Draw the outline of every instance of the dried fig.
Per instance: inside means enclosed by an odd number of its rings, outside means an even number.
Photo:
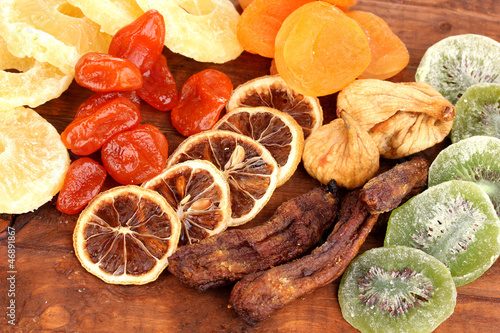
[[[395,113],[392,117],[374,126],[369,133],[379,150],[381,156],[388,159],[398,159],[426,149],[440,142],[450,133],[454,121],[445,121],[435,118],[423,113],[409,112],[400,112]]]
[[[378,170],[379,166],[379,152],[377,147],[368,133],[362,129],[352,117],[346,112],[340,111],[340,118],[335,119],[331,123],[322,126],[310,135],[306,141],[303,155],[302,157],[304,166],[307,172],[314,178],[325,184],[334,179],[338,185],[349,189],[353,189],[362,186],[368,180],[373,177]]]
[[[339,93],[337,103],[338,113],[343,110],[350,114],[358,123],[361,128],[369,133],[378,147],[381,155],[386,158],[400,158],[428,148],[442,141],[450,133],[455,115],[455,107],[431,86],[423,82],[396,83],[373,79],[365,79],[355,81]]]

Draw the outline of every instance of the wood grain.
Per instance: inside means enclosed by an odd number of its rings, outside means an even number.
[[[0,214],[0,229],[10,224],[16,231],[16,326],[12,327],[1,319],[0,332],[218,332],[357,332],[342,318],[337,299],[338,281],[317,290],[293,302],[256,327],[250,327],[240,320],[228,304],[230,288],[200,292],[186,287],[165,271],[155,282],[142,286],[119,286],[106,284],[83,269],[73,253],[72,234],[77,217],[63,214],[57,211],[53,200],[32,213],[16,216]],[[355,9],[370,11],[384,18],[406,44],[410,52],[410,65],[391,81],[412,81],[420,59],[429,46],[447,36],[466,33],[483,34],[500,41],[500,2],[496,0],[406,0],[359,0]],[[497,332],[500,325],[500,266],[498,262],[479,279],[458,289],[458,299],[454,314],[438,328],[435,332]],[[165,48],[164,52],[179,89],[190,75],[207,68],[221,70],[229,76],[235,86],[255,77],[268,74],[271,60],[244,52],[237,60],[219,65],[198,62],[173,53]],[[35,109],[61,132],[72,120],[77,108],[91,93],[74,83],[61,97]],[[318,185],[300,165],[295,175],[284,185],[277,190],[266,207],[248,226],[256,225],[267,220],[282,202],[306,192]],[[171,126],[169,113],[154,110],[143,103],[142,110],[143,122],[157,125],[168,138],[170,153],[184,139]],[[7,305],[7,239],[0,241],[0,305]],[[385,231],[385,223],[379,222],[362,247],[362,251],[382,245]],[[326,122],[333,119],[336,95],[321,97]],[[427,152],[433,157],[444,144]],[[116,185],[112,180],[107,179],[105,188]]]

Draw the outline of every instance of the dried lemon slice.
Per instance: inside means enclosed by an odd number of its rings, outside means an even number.
[[[210,130],[189,137],[180,144],[167,161],[167,168],[175,164],[189,160],[207,160],[213,163],[223,174],[230,187],[231,218],[227,226],[234,226],[241,225],[251,220],[266,204],[275,190],[277,182],[278,167],[275,160],[266,148],[251,138],[237,133],[219,130]]]
[[[133,185],[116,187],[101,193],[93,199],[80,215],[74,230],[73,243],[76,256],[87,271],[108,283],[115,284],[145,284],[155,280],[168,264],[168,257],[176,250],[180,233],[180,222],[175,213],[163,197],[156,192]]]
[[[229,186],[221,172],[212,163],[202,160],[193,160],[173,165],[154,178],[142,184],[142,187],[154,190],[162,195],[176,212],[182,224],[179,246],[195,243],[205,238],[221,232],[226,229],[228,221],[231,217],[230,194]]]
[[[62,187],[65,175],[69,167],[70,161],[67,150],[62,143],[56,129],[36,112],[27,108],[19,107],[0,112],[0,213],[17,214],[25,213],[36,209],[50,200]]]
[[[131,23],[143,14],[142,10],[138,5],[135,0],[66,0],[71,4],[79,8],[87,17],[101,26],[101,30],[108,34],[113,35],[121,28]]]
[[[237,26],[240,16],[233,4],[230,0],[173,0],[169,1],[153,0],[137,0],[137,2],[144,11],[156,9],[164,16],[166,29],[165,40],[165,45],[172,51],[201,62],[224,63],[238,57],[244,51],[236,36]]]
[[[0,36],[0,85],[2,88],[0,91],[0,111],[11,109],[15,107],[26,105],[33,107],[39,106],[47,101],[58,97],[68,88],[72,81],[73,75],[69,74],[65,74],[55,67],[46,63],[42,63],[30,58],[18,58],[12,55],[7,49],[5,41]]]
[[[71,5],[64,0],[3,0],[0,9],[0,35],[4,38],[11,53],[18,57],[30,57],[42,62],[46,62],[60,69],[65,73],[74,73],[74,66],[81,55],[90,51],[107,52],[112,37],[99,31],[100,27],[85,16],[78,8]]]
[[[269,75],[250,80],[242,84],[235,89],[226,106],[227,112],[231,112],[238,107],[244,107],[267,106],[284,112],[292,116],[303,129],[305,139],[323,124],[323,111],[318,98],[304,95],[295,91],[289,86],[285,82],[279,75]]]
[[[216,123],[213,129],[227,130],[248,136],[260,143],[267,148],[276,161],[279,167],[277,187],[281,186],[292,176],[301,160],[304,144],[304,137],[302,129],[292,116],[278,110],[267,107],[240,107],[227,114]]]

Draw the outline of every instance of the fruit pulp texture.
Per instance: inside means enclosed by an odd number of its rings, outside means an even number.
[[[189,136],[210,129],[215,125],[222,110],[228,101],[233,89],[232,82],[227,75],[217,70],[207,69],[192,75],[184,84],[181,89],[178,103],[172,110],[171,117],[172,123],[178,132],[185,136]]]
[[[366,35],[356,22],[347,16],[344,12],[333,5],[319,1],[314,1],[299,8],[286,18],[276,37],[275,52],[275,59],[277,71],[287,84],[300,93],[311,96],[320,96],[327,95],[337,92],[356,79],[367,67],[371,60],[371,53]]]
[[[165,39],[165,24],[163,16],[156,10],[152,9],[147,11],[137,19],[128,25],[119,30],[113,37],[109,49],[108,53],[113,56],[130,60],[134,64],[138,67],[141,73],[144,73],[151,69],[162,52]]]
[[[128,98],[122,97],[117,97],[103,104],[92,114],[86,117],[77,118],[68,125],[61,135],[61,139],[65,146],[77,155],[88,155],[100,149],[105,142],[115,134],[132,128],[140,124],[141,119],[140,110]]]
[[[169,111],[178,104],[178,95],[177,86],[174,78],[167,65],[167,58],[161,54],[151,68],[143,74],[143,86],[137,90],[137,94],[146,102],[158,110],[163,111]]]
[[[142,85],[142,75],[138,67],[128,60],[112,56],[107,54],[94,52],[89,52],[82,56],[78,61],[75,67],[75,80],[81,86],[96,92],[129,91],[139,89]]]
[[[77,214],[98,194],[106,178],[107,173],[104,167],[97,162],[87,157],[83,157],[73,162],[70,166],[66,174],[62,188],[58,195],[56,207],[60,211],[67,214]]]
[[[101,152],[102,161],[109,174],[118,182],[123,185],[138,184],[150,179],[159,174],[165,166],[168,155],[168,143],[166,138],[157,127],[149,124],[142,124],[133,129],[119,133],[109,139],[103,146]]]

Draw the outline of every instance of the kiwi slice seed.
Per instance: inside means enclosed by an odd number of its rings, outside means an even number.
[[[402,245],[419,249],[435,257],[446,265],[450,271],[456,286],[461,286],[471,282],[480,276],[493,265],[500,254],[500,221],[488,196],[479,185],[469,181],[451,180],[429,188],[411,199],[393,211],[389,218],[384,245],[389,246]]]
[[[440,261],[420,250],[402,246],[391,247],[375,248],[365,252],[353,260],[343,275],[339,288],[338,296],[343,317],[353,326],[362,332],[431,332],[453,313],[456,302],[456,289],[449,270]]]
[[[415,78],[417,82],[426,82],[432,86],[453,104],[455,105],[467,88],[478,83],[500,83],[500,43],[488,37],[474,34],[463,34],[445,38],[428,48],[421,60],[416,72]]]
[[[494,137],[482,136],[474,136],[450,145],[440,152],[430,166],[428,176],[428,186],[434,186],[449,180],[460,180],[476,182],[488,195],[495,208],[497,215],[500,216],[500,140]]]
[[[450,136],[453,143],[472,136],[483,135],[500,138],[500,83],[483,83],[470,86],[456,104],[456,114]]]

